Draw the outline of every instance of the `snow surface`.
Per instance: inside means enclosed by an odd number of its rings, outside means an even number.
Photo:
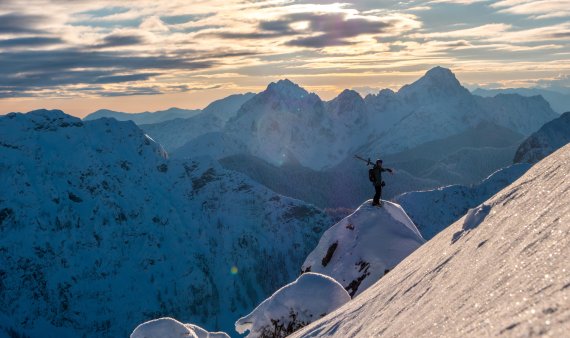
[[[295,333],[290,337],[489,337],[494,336],[527,337],[536,336],[567,337],[570,330],[570,276],[568,263],[570,259],[570,145],[567,145],[534,166],[522,177],[484,203],[486,217],[480,222],[470,222],[467,216],[456,222],[413,253],[386,276],[359,296],[324,318]]]
[[[478,184],[470,186],[456,185],[447,186],[431,190],[408,192],[394,198],[394,201],[401,205],[417,227],[425,239],[429,240],[464,215],[468,210],[480,204],[504,188],[512,183],[521,176],[530,168],[530,164],[515,164],[497,171]]]
[[[172,318],[166,317],[145,322],[136,327],[130,336],[130,338],[230,338],[226,333],[218,332],[211,333],[198,326],[191,324],[184,324]]]
[[[272,296],[265,300],[249,314],[236,322],[236,331],[243,335],[248,331],[247,338],[255,338],[264,336],[279,337],[284,337],[289,333],[316,320],[333,311],[351,299],[346,290],[335,280],[325,275],[307,272],[303,274],[293,282],[277,290]]]
[[[570,142],[570,111],[563,114],[558,118],[547,123],[525,140],[516,151],[514,162],[519,163],[535,163],[539,161],[563,146]]]
[[[356,211],[339,222],[326,231],[321,238],[318,245],[307,258],[302,266],[302,270],[320,273],[332,277],[337,281],[348,291],[351,296],[355,296],[361,293],[377,281],[402,260],[425,242],[420,233],[401,207],[394,203],[383,201],[382,207],[372,206],[369,199],[359,207]]]
[[[104,118],[91,121],[82,121],[58,111],[40,111],[0,116],[0,226],[0,336],[10,331],[26,336],[89,337],[125,337],[139,323],[164,316],[172,316],[215,330],[233,331],[235,320],[245,314],[280,287],[298,276],[300,266],[323,232],[333,222],[322,211],[303,202],[278,195],[241,174],[223,169],[217,162],[202,158],[182,161],[169,159],[161,146],[152,141],[133,123]]]

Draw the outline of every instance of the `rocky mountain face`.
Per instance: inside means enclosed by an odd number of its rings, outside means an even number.
[[[570,112],[566,112],[558,118],[547,123],[536,132],[527,138],[520,146],[517,150],[514,159],[514,163],[535,163],[541,160],[563,146],[570,142]]]
[[[570,170],[570,145],[567,145],[536,164],[515,182],[478,206],[469,210],[467,214],[419,248],[374,285],[330,315],[294,333],[291,337],[319,337],[384,336],[413,337],[424,336],[443,337],[472,336],[565,336],[570,329],[570,279],[568,273],[568,262],[570,256],[570,181],[567,177]]]
[[[211,331],[221,329],[229,332],[236,320],[282,285],[296,277],[303,260],[332,221],[319,210],[302,202],[278,195],[237,172],[225,170],[216,162],[205,159],[179,161],[168,159],[167,153],[131,122],[119,122],[113,119],[82,121],[58,111],[44,111],[0,116],[0,251],[0,335],[17,336],[45,336],[46,332],[59,337],[126,337],[138,323],[159,317],[171,316],[197,324]]]

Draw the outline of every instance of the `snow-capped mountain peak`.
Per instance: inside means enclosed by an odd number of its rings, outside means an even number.
[[[310,94],[304,89],[297,84],[293,82],[288,79],[284,79],[276,82],[273,82],[269,84],[265,92],[280,96],[286,98],[302,98]]]
[[[468,90],[461,85],[452,71],[446,68],[437,66],[427,71],[425,75],[410,85],[405,85],[397,92],[406,96],[411,96],[420,94],[429,93],[431,98],[435,95],[439,96],[458,95],[466,95],[470,94]]]
[[[32,111],[26,114],[14,113],[8,114],[7,118],[11,120],[14,119],[21,121],[20,124],[23,127],[27,125],[33,125],[36,130],[45,129],[55,130],[59,127],[66,127],[71,125],[78,126],[83,125],[80,119],[66,114],[60,110],[54,110],[40,109],[38,110]]]

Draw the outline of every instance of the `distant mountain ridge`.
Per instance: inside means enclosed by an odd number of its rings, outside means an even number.
[[[110,118],[114,118],[119,121],[132,121],[138,125],[155,124],[177,119],[185,119],[193,117],[203,113],[214,116],[226,122],[229,118],[233,117],[242,104],[254,95],[253,93],[246,93],[244,94],[236,94],[214,101],[203,109],[183,109],[174,107],[164,110],[151,112],[133,113],[128,113],[105,109],[100,109],[88,115],[82,119],[86,121],[105,117]]]
[[[500,94],[518,94],[524,96],[542,96],[551,106],[553,110],[560,114],[567,111],[570,111],[570,94],[566,93],[566,94],[553,90],[538,88],[517,88],[495,89],[489,89],[477,88],[471,92],[475,95],[486,97],[491,97]]]
[[[138,125],[144,124],[157,123],[173,119],[182,118],[188,118],[198,114],[202,111],[199,109],[192,110],[176,108],[173,107],[166,110],[152,112],[134,113],[129,113],[121,112],[105,109],[101,109],[88,115],[82,119],[86,121],[93,120],[105,117],[108,118],[114,118],[119,121],[132,121]]]

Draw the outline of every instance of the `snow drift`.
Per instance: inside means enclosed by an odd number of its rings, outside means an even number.
[[[230,338],[226,333],[220,332],[209,332],[198,326],[191,324],[184,324],[172,318],[165,317],[145,322],[136,327],[132,334],[131,333],[130,338]]]
[[[275,292],[272,296],[264,301],[248,315],[236,321],[236,330],[241,334],[250,331],[246,338],[267,337],[284,337],[331,312],[350,300],[350,296],[338,282],[331,278],[318,273],[304,273],[298,279]]]
[[[318,245],[307,258],[302,266],[302,270],[316,272],[330,276],[340,283],[352,296],[356,296],[374,283],[412,252],[425,242],[420,233],[401,207],[394,203],[384,201],[381,208],[372,206],[370,200],[361,205],[356,211],[339,222],[326,231],[321,238]]]
[[[570,277],[568,266],[570,259],[570,145],[567,145],[534,166],[522,177],[432,239],[403,261],[396,268],[361,295],[330,315],[295,333],[291,337],[446,337],[535,336],[564,337],[570,332]]]

